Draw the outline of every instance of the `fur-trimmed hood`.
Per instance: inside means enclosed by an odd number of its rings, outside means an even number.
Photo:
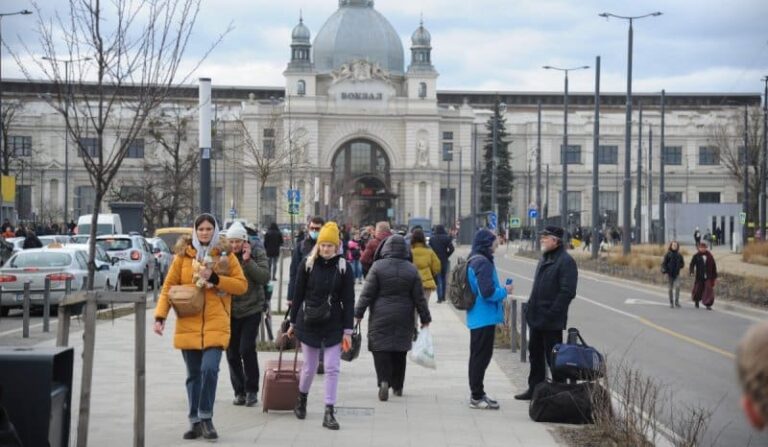
[[[173,252],[178,255],[186,255],[194,258],[196,254],[196,251],[192,243],[192,235],[181,235],[174,246]],[[212,252],[211,255],[215,256],[219,256],[221,253],[230,251],[226,238],[220,238],[217,247],[219,252]]]

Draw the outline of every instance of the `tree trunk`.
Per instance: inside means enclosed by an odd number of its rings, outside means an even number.
[[[105,193],[98,185],[96,188],[96,195],[94,205],[94,209],[92,210],[91,223],[88,246],[89,244],[88,265],[88,274],[86,288],[88,290],[93,290],[94,284],[94,278],[96,269],[95,262],[95,251],[98,222],[98,216],[100,211],[100,207],[104,197]]]

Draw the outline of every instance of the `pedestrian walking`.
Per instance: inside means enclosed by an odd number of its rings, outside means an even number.
[[[485,372],[492,359],[496,325],[504,321],[503,303],[507,296],[513,292],[512,284],[502,287],[499,281],[494,262],[494,254],[500,243],[495,234],[488,229],[481,229],[474,235],[467,271],[467,280],[475,299],[474,305],[467,312],[466,323],[470,331],[470,353],[468,369],[469,383],[471,394],[469,407],[473,409],[499,409],[499,403],[485,392],[484,383]]]
[[[231,252],[235,255],[241,266],[249,287],[244,295],[233,296],[230,321],[231,335],[229,345],[226,352],[232,386],[234,391],[233,405],[255,406],[258,402],[259,380],[260,373],[256,351],[256,339],[265,303],[265,286],[269,281],[269,269],[266,252],[262,249],[249,247],[247,231],[239,222],[235,222],[227,231],[227,240]]]
[[[355,283],[362,283],[362,267],[360,262],[361,254],[362,256],[361,242],[359,238],[359,234],[355,232],[347,243],[348,248],[346,257],[353,271]]]
[[[528,378],[528,389],[514,398],[520,400],[531,400],[535,387],[546,380],[546,368],[552,366],[552,350],[555,344],[562,343],[563,331],[566,327],[569,306],[576,294],[578,275],[577,265],[564,247],[562,238],[564,233],[562,228],[554,226],[547,226],[540,233],[540,242],[543,254],[537,266],[525,316],[529,327],[529,340],[528,345],[530,364],[530,370]],[[553,381],[560,381],[558,377],[553,377]]]
[[[715,299],[715,295],[714,290],[718,274],[715,260],[712,254],[708,249],[707,243],[701,242],[698,247],[698,252],[692,257],[689,269],[690,276],[694,276],[694,284],[692,292],[692,298],[697,309],[702,303],[708,310],[712,310],[712,306]]]
[[[694,238],[695,243],[695,247],[697,247],[698,249],[700,242],[701,244],[701,240],[702,236],[699,228],[698,225],[695,229],[693,236]]]
[[[379,254],[379,258],[372,266],[355,309],[355,317],[358,323],[364,316],[366,310],[370,308],[367,333],[368,349],[372,352],[377,378],[378,396],[381,401],[388,400],[390,387],[396,396],[402,396],[404,385],[406,366],[406,355],[412,345],[413,324],[411,319],[414,312],[418,312],[422,328],[430,326],[431,317],[422,287],[422,279],[417,269],[410,261],[410,255],[403,236],[393,235],[385,240]]]
[[[307,409],[307,399],[318,365],[321,349],[324,351],[325,373],[325,412],[322,426],[332,430],[339,430],[339,424],[335,418],[335,409],[340,368],[341,342],[350,347],[353,328],[354,302],[354,282],[353,275],[339,251],[341,242],[339,229],[333,221],[323,226],[317,238],[317,244],[299,266],[294,298],[290,312],[290,323],[289,336],[296,336],[301,343],[301,348],[304,360],[300,374],[299,395],[294,411],[297,419],[305,419]]]
[[[181,350],[187,371],[186,385],[189,409],[188,416],[190,427],[183,435],[183,439],[195,439],[201,437],[210,440],[218,439],[218,435],[212,421],[219,367],[222,353],[229,345],[230,333],[231,296],[246,294],[248,285],[239,262],[235,255],[228,251],[228,247],[219,241],[219,226],[211,214],[202,214],[195,219],[192,235],[182,235],[175,247],[175,255],[159,297],[155,313],[154,332],[162,337],[165,327],[165,322],[171,307],[168,297],[171,287],[178,285],[194,285],[204,290],[204,305],[201,313],[177,318],[174,337],[174,347]],[[227,264],[227,269],[219,267]]]
[[[756,430],[764,430],[768,424],[768,322],[764,321],[755,325],[749,329],[740,342],[737,350],[736,361],[739,380],[742,389],[741,406],[748,421]]]
[[[381,221],[376,224],[374,237],[365,244],[365,248],[361,256],[361,264],[363,269],[363,273],[365,276],[373,263],[376,250],[383,240],[392,235],[389,223],[385,221]]]
[[[449,257],[453,254],[454,250],[453,238],[447,234],[444,225],[437,225],[429,241],[429,245],[434,251],[440,261],[441,268],[437,278],[437,302],[441,303],[445,301],[445,296],[447,284],[447,274],[450,268],[450,264]]]
[[[269,266],[272,280],[277,280],[276,276],[280,253],[280,249],[283,244],[283,236],[276,223],[272,222],[270,225],[264,237],[264,246],[269,262]]]
[[[424,297],[428,304],[432,292],[437,289],[436,277],[441,273],[441,262],[434,250],[426,245],[426,237],[422,229],[417,229],[412,232],[411,245],[411,250],[413,259],[413,263],[416,267],[422,281]]]
[[[681,307],[679,303],[680,289],[680,272],[685,266],[683,257],[679,251],[679,243],[673,240],[669,243],[668,250],[663,259],[661,268],[662,274],[666,275],[668,280],[668,288],[670,308]]]
[[[34,231],[30,230],[26,230],[25,234],[25,238],[22,245],[23,250],[34,248],[41,248],[44,246],[40,240],[36,235]]]

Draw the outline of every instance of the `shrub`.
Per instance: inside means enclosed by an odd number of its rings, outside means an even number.
[[[768,266],[768,242],[754,242],[748,244],[744,249],[742,256],[742,259],[746,262],[760,265],[764,265]]]

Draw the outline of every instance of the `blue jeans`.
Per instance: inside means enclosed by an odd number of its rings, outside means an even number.
[[[447,282],[446,278],[448,272],[450,268],[450,263],[451,262],[447,261],[441,264],[441,270],[436,279],[437,287],[437,297],[438,301],[444,301],[445,297]]]
[[[350,262],[352,268],[353,274],[355,280],[362,278],[362,267],[360,261],[361,260],[354,260]]]
[[[188,419],[192,423],[198,422],[202,419],[212,419],[220,361],[222,356],[222,348],[210,348],[202,350],[181,350],[187,369],[186,385],[189,405]]]

